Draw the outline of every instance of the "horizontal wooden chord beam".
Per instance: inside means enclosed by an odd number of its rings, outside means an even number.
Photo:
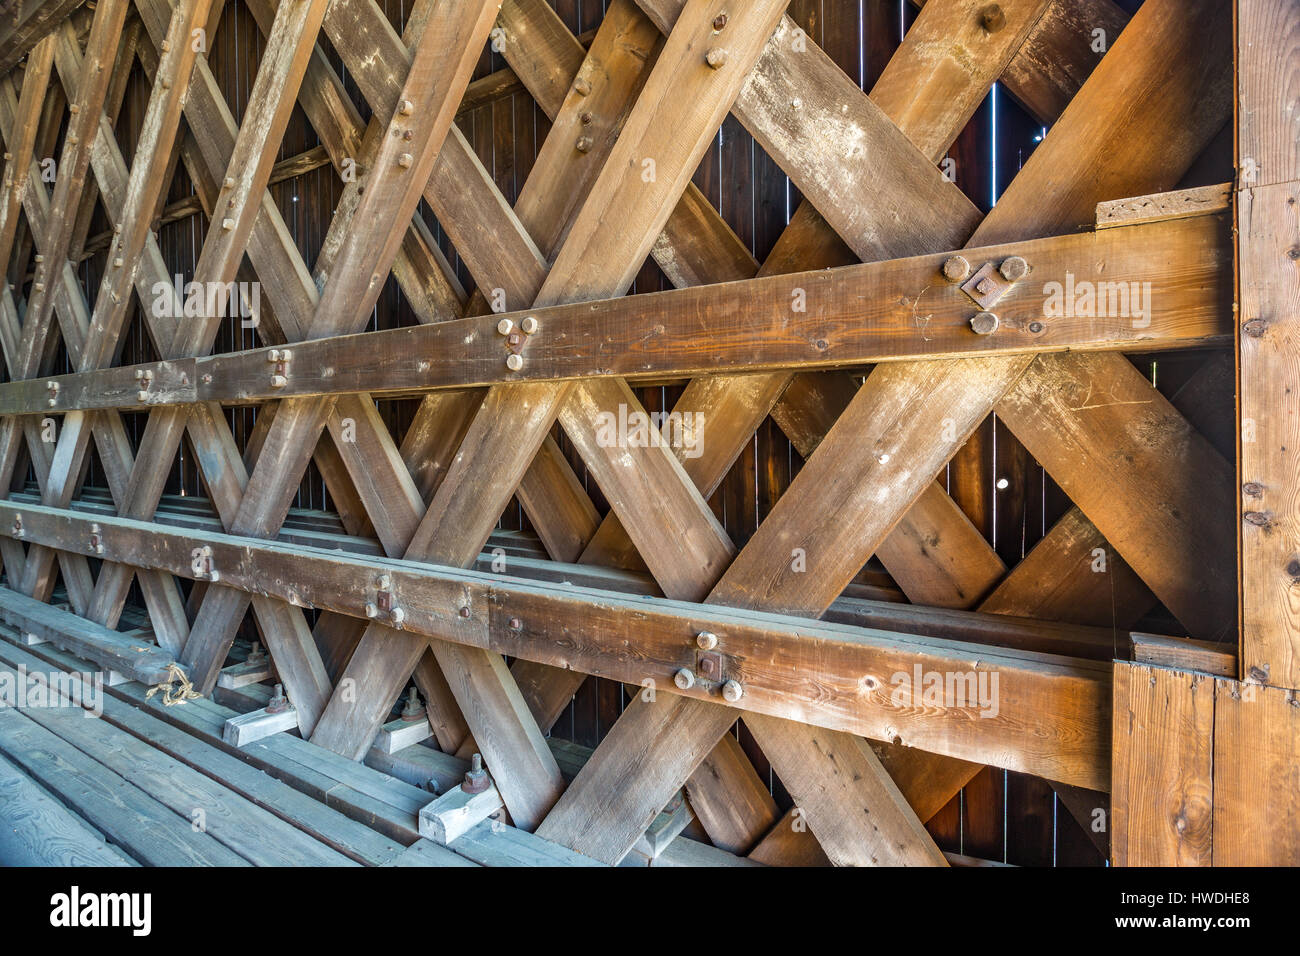
[[[720,682],[697,679],[691,689],[677,689],[673,678],[683,668],[698,672],[696,635],[705,630],[717,636],[722,678],[738,681],[744,692],[731,706],[1028,773],[1100,791],[1109,787],[1110,667],[1103,663],[842,625],[761,612],[624,595],[389,559],[382,561],[258,539],[219,534],[196,535],[150,523],[0,501],[0,527],[25,541],[203,580],[218,580],[223,586],[357,617],[376,616],[408,633],[392,632],[395,640],[432,638],[562,667],[707,701],[719,701]],[[388,575],[387,610],[380,611],[375,581],[380,574]],[[92,547],[91,525],[100,525]]]
[[[147,407],[205,401],[248,403],[295,396],[358,392],[391,393],[528,381],[605,377],[674,377],[700,373],[860,366],[889,361],[1084,350],[1132,352],[1223,345],[1231,342],[1231,237],[1225,209],[1206,214],[969,250],[487,316],[296,343],[291,350],[268,348],[0,384],[0,414],[46,414],[70,409]],[[957,254],[974,270],[1018,256],[1029,264],[1029,274],[1010,285],[991,310],[998,318],[996,330],[982,334],[971,327],[982,307],[941,273],[944,263]],[[517,351],[523,363],[518,371],[508,368],[506,358]]]

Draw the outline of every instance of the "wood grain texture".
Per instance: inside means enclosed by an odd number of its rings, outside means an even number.
[[[1112,861],[1117,866],[1210,865],[1212,860],[1214,802],[1215,681],[1205,675],[1117,662],[1115,668],[1111,835]]]
[[[1298,408],[1293,387],[1297,368],[1291,343],[1300,315],[1300,275],[1295,256],[1300,243],[1300,185],[1290,183],[1238,192],[1238,230],[1240,273],[1240,442],[1241,654],[1242,675],[1252,680],[1284,687],[1300,687],[1300,608],[1296,583],[1300,578],[1300,512],[1295,487]]]
[[[1300,765],[1300,708],[1294,691],[1220,678],[1215,681],[1213,763],[1214,767],[1213,832],[1213,863],[1217,866],[1295,866],[1300,859],[1300,843],[1293,824],[1297,811],[1296,767]]]

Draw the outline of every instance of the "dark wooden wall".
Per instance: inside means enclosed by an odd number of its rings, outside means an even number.
[[[1013,772],[985,770],[929,825],[943,848],[996,860],[1024,864],[1101,865],[1102,856],[1046,782]],[[989,419],[954,460],[947,473],[948,489],[1009,565],[1016,564],[1069,505],[1064,496],[997,419]],[[801,200],[786,176],[733,117],[727,118],[700,166],[694,180],[761,263]],[[789,13],[860,86],[869,90],[917,12],[911,3],[896,0],[794,0]],[[983,210],[990,208],[1046,131],[1001,88],[995,87],[950,151],[957,184]],[[548,119],[526,93],[517,93],[461,115],[459,125],[507,199],[514,201],[549,130]],[[710,502],[737,545],[746,541],[800,468],[801,459],[770,420],[757,433]],[[242,114],[264,42],[241,0],[228,0],[208,59],[237,117]],[[341,191],[335,172],[327,166],[270,188],[309,265],[314,262]],[[593,747],[623,709],[623,690],[617,683],[589,680],[553,732]],[[208,223],[196,215],[161,227],[160,244],[170,269],[190,278]],[[149,90],[138,67],[118,123],[118,140],[131,156]],[[1139,365],[1167,394],[1177,387],[1201,360],[1195,356],[1144,357]],[[597,27],[604,12],[601,0],[553,0],[553,6],[576,35]],[[415,321],[392,280],[375,309],[372,328],[390,328]],[[300,110],[290,124],[278,158],[285,160],[319,144]],[[187,448],[170,476],[168,493],[204,496]],[[329,496],[313,466],[301,484],[298,506],[330,509]],[[122,363],[156,358],[138,320],[127,337]],[[217,352],[256,345],[254,332],[231,321],[217,340]],[[671,409],[682,388],[665,385],[640,391],[647,410]],[[391,429],[399,440],[414,408],[410,401],[380,403]],[[1222,182],[1230,178],[1230,149],[1195,174],[1198,183]],[[467,291],[474,283],[428,210],[421,208]],[[663,290],[669,284],[651,260],[636,278],[635,292]],[[237,441],[243,442],[255,422],[256,408],[230,410]],[[92,301],[104,257],[85,262],[82,273]],[[381,4],[400,30],[410,0],[382,0]],[[167,199],[173,203],[193,194],[182,166]],[[503,527],[528,529],[528,521],[516,504],[502,517]],[[478,77],[504,66],[500,57],[485,50]],[[762,756],[740,727],[741,739],[761,772],[769,772]],[[128,430],[143,431],[144,416],[127,416]],[[363,116],[370,112],[352,83],[346,81]],[[97,462],[91,465],[89,484],[104,485]],[[585,479],[595,502],[605,505],[593,481]],[[108,227],[100,212],[91,234]],[[586,478],[581,461],[571,455],[579,475]],[[1135,10],[1141,0],[1126,0],[1121,5]],[[778,800],[789,800],[773,778]]]

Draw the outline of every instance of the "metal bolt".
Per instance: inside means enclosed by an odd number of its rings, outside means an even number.
[[[264,651],[259,641],[253,641],[251,647],[250,652],[246,660],[247,662],[252,663],[260,662],[264,656]]]
[[[376,618],[378,615],[378,607],[373,603],[367,603],[365,606],[365,613],[368,618]]]
[[[1023,257],[1017,256],[1010,256],[1000,265],[999,271],[1005,280],[1014,282],[1025,276],[1029,271],[1029,265]]]
[[[732,703],[740,700],[743,695],[743,688],[741,684],[734,680],[727,680],[722,686],[722,695],[725,700]]]
[[[124,264],[124,259],[121,257],[115,257],[113,261],[114,267],[118,268],[122,268]]]
[[[580,121],[582,125],[587,126],[591,125],[593,121],[593,116],[591,112],[583,112],[580,117]]]
[[[396,606],[392,608],[390,615],[393,625],[399,629],[402,627],[406,617],[404,609]]]
[[[970,264],[963,256],[950,256],[944,263],[942,270],[944,275],[949,281],[956,282],[962,281],[970,275]]]
[[[410,115],[413,111],[413,104],[408,100],[404,99],[400,101],[397,111],[400,115]]]
[[[521,323],[521,330],[526,334],[533,334],[539,329],[539,321],[534,317],[530,316],[524,318]]]
[[[37,254],[35,257],[35,262],[39,263],[43,263],[45,261],[45,257],[41,254]]]
[[[877,459],[880,464],[885,464],[889,462],[891,458],[890,454],[886,453],[881,453]]]
[[[149,395],[148,390],[142,389],[137,392],[137,398],[138,402],[142,403],[146,403],[148,399]]]
[[[36,282],[33,286],[34,292],[39,293],[43,292],[45,288],[44,283]]]
[[[417,691],[415,687],[411,687],[408,693],[407,698],[401,713],[401,719],[405,721],[416,721],[422,718],[425,713],[425,709],[420,703]]]
[[[726,13],[721,13],[715,17],[712,23],[714,30],[720,30],[724,28],[728,21],[728,17]]]
[[[408,153],[403,153],[398,158],[398,165],[403,168],[407,168],[411,166],[414,158]]]
[[[714,649],[718,642],[716,635],[710,632],[705,631],[697,634],[696,643],[699,648],[706,651]]]
[[[982,295],[988,295],[995,291],[996,286],[991,277],[985,276],[976,284],[976,290]]]
[[[970,327],[976,333],[982,335],[987,335],[991,334],[997,330],[999,326],[999,319],[997,315],[991,312],[984,311],[976,314],[970,321]]]
[[[224,218],[222,221],[222,226],[223,230],[230,231],[234,229],[236,224],[234,219],[229,218]]]
[[[707,65],[716,70],[725,65],[728,59],[728,53],[726,49],[719,47],[715,47],[708,50],[705,57]]]
[[[471,609],[467,606],[462,606],[459,610],[459,617],[467,619],[471,616]]]
[[[506,361],[507,368],[512,371],[520,371],[525,363],[521,355],[511,353],[507,358]]]
[[[980,20],[982,26],[987,32],[994,33],[1005,27],[1006,19],[1001,7],[995,3],[986,7],[981,11]]]
[[[586,96],[590,94],[591,90],[591,85],[585,78],[579,77],[574,80],[573,87],[576,92],[582,96]]]
[[[1029,323],[1029,332],[1036,334],[1042,332],[1044,327],[1042,323],[1037,321]]]
[[[274,693],[272,697],[265,708],[268,713],[279,713],[285,711],[288,707],[288,702],[281,684],[276,684],[274,688]]]
[[[521,619],[517,617],[513,617],[508,620],[509,629],[517,631],[521,630],[523,625]]]
[[[273,375],[270,383],[272,388],[282,388],[287,386],[287,377],[282,375]]]
[[[461,787],[464,792],[474,794],[485,792],[490,784],[490,780],[482,765],[482,759],[480,754],[476,753],[472,756],[470,770],[466,772]]]
[[[593,143],[592,138],[588,136],[580,136],[575,143],[575,149],[581,153],[588,153],[592,147]]]
[[[499,334],[504,335],[509,335],[514,329],[514,321],[508,318],[502,318],[497,324],[496,328]]]
[[[80,112],[80,106],[77,104],[73,104],[69,107],[71,115],[78,115]]]
[[[164,38],[160,45],[161,52],[165,53],[170,50],[170,42]]]
[[[686,690],[690,689],[695,684],[695,677],[691,670],[683,668],[677,671],[674,676],[674,683],[679,689]]]

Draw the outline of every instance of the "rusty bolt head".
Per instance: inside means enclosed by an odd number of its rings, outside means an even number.
[[[265,709],[269,713],[281,713],[288,709],[288,702],[281,684],[276,684],[274,688],[274,692]]]
[[[714,672],[716,668],[716,661],[710,655],[702,655],[698,663],[702,676],[708,679],[713,679],[717,676]]]
[[[713,30],[720,30],[724,28],[728,21],[728,15],[725,13],[721,13],[716,16],[712,22]]]
[[[583,126],[588,126],[592,124],[593,120],[593,116],[591,112],[583,112],[580,117],[580,121]]]
[[[980,24],[987,32],[992,33],[999,31],[1005,26],[1006,22],[1005,14],[1000,6],[995,3],[984,8],[980,14]]]
[[[580,136],[575,144],[575,148],[578,152],[583,153],[589,152],[593,145],[593,141],[591,137],[587,136]]]
[[[693,672],[685,667],[677,671],[674,676],[674,683],[680,689],[687,690],[694,686],[695,680]]]
[[[943,274],[950,282],[959,282],[965,280],[970,274],[970,264],[963,256],[951,256],[943,263]]]
[[[467,606],[463,606],[459,609],[458,613],[461,618],[468,619],[471,615],[471,609]]]
[[[982,296],[986,296],[995,291],[996,285],[990,276],[984,276],[976,285],[976,289]]]
[[[574,80],[573,87],[576,92],[580,95],[585,96],[589,95],[591,91],[591,86],[589,81],[582,77],[579,77]]]
[[[512,617],[509,621],[509,626],[511,630],[518,631],[522,629],[522,621],[517,617]]]
[[[1028,274],[1029,268],[1027,261],[1021,256],[1011,256],[1002,262],[999,268],[1000,274],[1008,281],[1016,281]]]
[[[403,721],[414,722],[423,719],[425,715],[425,709],[420,702],[416,688],[412,687],[409,692],[400,716]]]
[[[482,766],[481,754],[475,753],[472,758],[470,770],[466,772],[461,786],[464,792],[474,794],[485,792],[490,786],[489,776]]]
[[[727,63],[729,56],[728,52],[725,48],[715,47],[707,51],[705,59],[708,66],[714,69],[719,69]]]
[[[976,314],[970,321],[970,327],[976,333],[982,335],[988,335],[993,333],[999,328],[999,319],[997,315],[991,312],[983,311]]]

